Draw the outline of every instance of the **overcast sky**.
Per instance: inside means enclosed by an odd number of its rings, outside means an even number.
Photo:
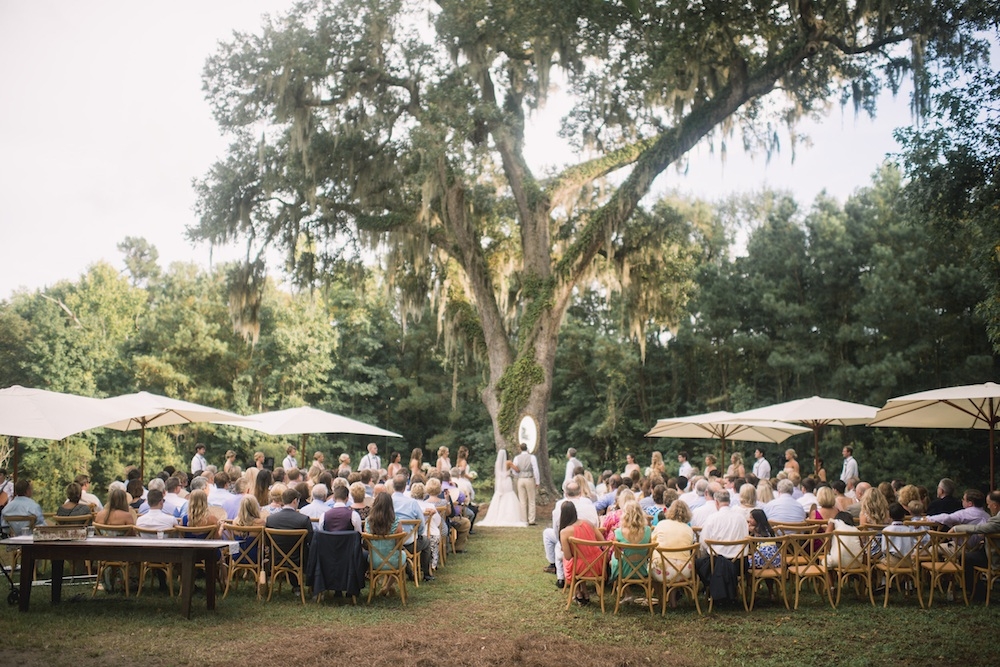
[[[184,228],[194,222],[192,179],[201,177],[225,148],[201,91],[201,70],[207,56],[235,30],[255,31],[264,12],[277,13],[292,4],[286,0],[60,0],[0,0],[0,77],[4,92],[0,113],[0,300],[20,287],[40,288],[63,279],[76,280],[90,264],[102,259],[123,268],[117,245],[127,236],[143,236],[158,248],[163,267],[178,259],[208,265],[212,255],[207,245],[193,246],[184,239]],[[794,165],[788,149],[766,164],[763,155],[751,160],[732,148],[726,162],[698,148],[685,176],[669,170],[661,185],[708,198],[768,187],[792,190],[804,206],[823,188],[840,200],[868,180],[888,152],[896,150],[891,130],[909,122],[906,97],[885,103],[875,123],[835,108],[821,125],[804,125],[814,146],[798,149]],[[529,144],[536,163],[558,154],[551,122],[541,122]],[[238,255],[237,249],[215,251],[216,261]]]

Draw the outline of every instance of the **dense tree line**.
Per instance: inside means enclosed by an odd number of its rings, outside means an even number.
[[[568,312],[557,353],[549,421],[554,462],[571,445],[594,470],[622,468],[626,451],[644,461],[654,449],[670,454],[683,447],[697,457],[718,450],[718,442],[645,440],[643,435],[657,419],[719,409],[740,410],[816,394],[880,406],[888,397],[941,386],[994,379],[998,365],[979,309],[987,289],[975,263],[976,236],[956,234],[944,243],[911,201],[898,169],[887,164],[842,205],[823,194],[804,209],[787,194],[768,192],[740,196],[712,205],[671,196],[644,213],[646,224],[672,228],[679,249],[674,272],[658,289],[685,306],[678,325],[649,320],[639,336],[625,317],[632,291],[580,290]],[[452,355],[429,307],[417,317],[403,317],[386,277],[371,268],[311,290],[289,291],[268,280],[258,309],[259,330],[248,338],[233,322],[230,266],[207,271],[186,264],[158,267],[154,250],[138,238],[122,243],[124,271],[99,262],[78,279],[38,290],[18,292],[0,304],[0,387],[15,384],[100,396],[147,390],[247,413],[308,403],[400,432],[405,439],[382,444],[405,454],[419,446],[430,456],[439,445],[471,447],[475,467],[489,471],[494,449],[492,424],[478,396],[486,378],[472,359]],[[827,430],[821,448],[831,470],[838,469],[841,444],[853,442],[865,476],[877,480],[899,476],[927,484],[946,473],[969,485],[984,482],[985,432],[904,431],[859,428]],[[54,502],[71,476],[88,470],[100,488],[138,459],[138,435],[98,430],[58,443],[22,440],[22,472],[36,479],[40,497]],[[147,467],[187,466],[195,441],[205,442],[215,462],[231,447],[246,461],[257,448],[278,456],[284,442],[246,429],[206,425],[152,429],[148,434]],[[365,439],[343,436],[311,436],[309,450],[361,453]],[[797,436],[786,444],[807,452],[810,436]],[[733,240],[745,231],[744,248]]]

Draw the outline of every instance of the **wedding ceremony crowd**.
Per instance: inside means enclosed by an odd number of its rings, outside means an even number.
[[[236,464],[236,452],[229,450],[221,467],[207,463],[204,445],[196,445],[189,472],[168,467],[144,481],[140,469],[129,466],[123,479],[110,483],[104,501],[93,492],[88,475],[79,475],[65,488],[66,502],[48,513],[33,498],[32,481],[22,476],[15,484],[7,479],[7,471],[0,468],[0,525],[6,535],[21,535],[60,517],[85,517],[96,526],[118,528],[123,536],[141,529],[162,531],[177,527],[208,527],[204,537],[212,539],[223,535],[223,525],[306,530],[304,562],[315,532],[356,531],[381,536],[395,534],[403,521],[415,521],[415,530],[408,534],[402,546],[411,553],[419,553],[420,572],[408,572],[408,576],[430,583],[438,569],[443,540],[450,538],[453,553],[464,554],[478,511],[465,447],[460,447],[453,465],[446,447],[439,448],[436,462],[423,462],[423,449],[414,449],[405,467],[400,453],[394,452],[384,462],[375,443],[371,443],[355,469],[348,454],[340,454],[336,466],[327,468],[323,452],[315,452],[307,467],[299,463],[297,447],[289,446],[282,464],[268,469],[265,455],[258,451],[245,471]],[[301,596],[302,583],[292,576],[292,595]],[[167,582],[161,577],[160,590],[167,591]],[[381,592],[387,595],[393,593],[391,585]]]
[[[557,589],[571,585],[575,573],[583,578],[595,577],[605,567],[609,586],[620,565],[606,547],[604,555],[593,545],[571,549],[572,540],[616,542],[635,546],[636,554],[649,544],[668,549],[696,548],[693,561],[671,560],[657,552],[646,562],[631,565],[658,582],[697,577],[708,597],[717,602],[740,598],[735,582],[750,568],[767,568],[775,579],[780,577],[782,531],[832,533],[838,539],[806,540],[807,548],[825,551],[810,557],[832,572],[842,562],[885,563],[890,576],[912,559],[917,573],[930,543],[927,535],[935,530],[950,531],[938,548],[949,555],[960,548],[962,559],[950,561],[948,599],[966,595],[975,601],[987,600],[989,585],[984,586],[977,575],[988,570],[1000,574],[1000,555],[982,535],[1000,534],[1000,491],[958,490],[954,481],[943,477],[934,491],[896,479],[875,484],[863,480],[851,446],[843,449],[843,467],[836,479],[828,479],[821,461],[816,462],[818,474],[803,476],[794,449],[784,451],[784,466],[774,474],[763,447],[758,447],[749,471],[740,453],[733,453],[727,469],[719,469],[715,455],[708,455],[699,471],[682,450],[678,455],[679,475],[667,476],[662,455],[654,451],[649,466],[643,471],[630,453],[623,471],[604,470],[596,479],[578,460],[574,449],[567,450],[562,499],[557,501],[542,538],[548,573],[555,574]],[[572,590],[573,599],[582,606],[590,603],[586,581]],[[877,593],[887,592],[885,577],[869,583]],[[831,604],[840,593],[828,572]],[[676,607],[677,599],[671,594],[669,604]]]

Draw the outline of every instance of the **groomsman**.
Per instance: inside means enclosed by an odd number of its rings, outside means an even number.
[[[535,475],[532,455],[528,453],[526,443],[520,443],[520,452],[512,462],[517,475],[517,494],[520,502],[522,519],[526,519],[529,525],[536,525],[536,504],[535,500],[536,490]]]

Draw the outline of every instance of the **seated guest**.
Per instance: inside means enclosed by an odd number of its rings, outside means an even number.
[[[791,480],[783,479],[778,482],[776,497],[764,506],[764,510],[770,523],[799,523],[806,520],[806,511],[792,496],[794,485]]]
[[[749,536],[748,523],[742,511],[730,507],[729,491],[722,490],[715,494],[715,501],[718,511],[709,517],[702,528],[699,538],[703,555],[696,560],[696,569],[713,601],[733,600],[737,598],[737,580],[740,570],[744,565],[743,548],[739,546],[718,546],[713,548],[717,555],[714,566],[706,546],[707,541],[732,541],[743,540]],[[801,509],[789,495],[788,500]]]
[[[416,539],[416,550],[421,553],[420,564],[424,581],[434,580],[429,571],[431,561],[430,542],[425,530],[423,510],[417,502],[404,494],[407,481],[405,474],[399,473],[392,479],[392,493],[391,498],[395,517],[399,520],[418,520],[415,534],[410,532],[405,543],[409,549]],[[466,520],[466,534],[467,536],[468,521]]]
[[[350,495],[348,487],[342,484],[334,485],[333,494],[333,505],[325,511],[321,519],[322,529],[327,532],[354,530],[358,532],[362,532],[363,523],[360,515],[349,506],[348,502]]]
[[[714,495],[723,489],[718,482],[710,482],[705,488],[704,497],[704,501],[701,506],[693,509],[692,514],[691,523],[692,527],[701,527],[709,517],[717,511],[717,506],[714,500]]]
[[[834,480],[830,485],[834,492],[835,496],[835,505],[840,512],[846,512],[853,502],[852,499],[846,496],[846,483],[841,480]]]
[[[753,553],[748,554],[748,559],[753,567],[759,568],[780,566],[781,561],[780,556],[775,559],[778,547],[776,542],[761,542],[756,544]],[[748,528],[750,536],[760,538],[776,538],[775,532],[771,526],[764,511],[759,509],[755,509],[750,512],[748,519]]]
[[[694,532],[690,526],[691,512],[683,501],[675,500],[669,507],[663,520],[658,522],[651,535],[651,540],[662,548],[681,548],[694,544]],[[667,557],[655,551],[651,561],[651,574],[656,581],[663,581],[665,576],[671,581],[684,577],[688,579],[694,575],[693,563],[687,560],[685,556],[676,556],[668,558],[674,566],[667,565]],[[669,601],[672,608],[676,606],[676,590],[672,590]]]
[[[393,499],[388,493],[379,493],[374,496],[370,514],[364,525],[365,532],[374,536],[384,536],[396,534],[400,532],[399,522],[395,514]],[[394,546],[396,540],[382,539],[372,539],[372,549],[371,553],[372,567],[377,570],[386,562],[386,556],[388,552],[388,563],[390,567],[397,568],[401,565],[405,556],[400,550],[390,551]],[[378,595],[391,595],[394,591],[395,581],[390,578],[382,578],[383,586]]]
[[[774,489],[768,480],[759,480],[756,485],[756,489],[758,504],[762,509],[768,503],[775,499]]]
[[[172,529],[177,524],[177,520],[172,514],[165,512],[163,508],[164,502],[164,494],[161,490],[153,488],[149,490],[147,494],[147,500],[149,507],[148,511],[136,519],[136,525],[139,527],[164,531]]]
[[[576,513],[579,518],[591,522],[597,531],[599,524],[599,519],[593,502],[581,496],[580,487],[576,482],[572,481],[565,484],[564,497],[557,502],[552,514],[552,527],[543,530],[543,546],[550,565],[544,570],[557,575],[556,587],[562,588],[565,580],[563,565],[564,556],[561,549],[560,528],[561,505],[569,502],[576,506]],[[624,503],[626,491],[630,500],[634,500],[632,493],[629,489],[620,489],[619,498]]]
[[[93,506],[94,512],[103,509],[103,505],[97,496],[90,492],[91,481],[89,476],[85,474],[80,474],[75,477],[74,481],[81,486],[81,501],[86,504]]]
[[[839,512],[836,506],[836,496],[834,490],[828,486],[824,486],[819,489],[816,494],[817,506],[811,518],[827,521],[833,520]]]
[[[758,505],[757,498],[756,487],[751,484],[744,484],[740,487],[739,494],[739,508],[748,518],[751,511],[755,509],[761,509]]]
[[[134,478],[127,481],[126,486],[126,492],[130,499],[128,503],[129,507],[133,509],[138,513],[139,509],[144,503],[145,490],[140,479]]]
[[[189,497],[187,509],[187,515],[182,518],[182,525],[188,527],[212,527],[214,530],[206,535],[206,539],[215,539],[218,535],[220,523],[220,519],[209,511],[208,496],[205,491],[199,489],[191,493]]]
[[[633,501],[625,505],[621,524],[614,534],[614,540],[618,542],[641,545],[646,545],[650,543],[651,529],[647,523],[645,514],[637,502]],[[622,572],[624,577],[639,576],[647,576],[647,564],[644,559],[637,572],[626,563]],[[612,579],[616,578],[620,567],[624,567],[613,555],[610,562],[610,575]],[[635,556],[635,550],[623,549],[623,559],[627,560],[631,556]]]
[[[882,553],[890,565],[895,565],[906,557],[917,542],[917,537],[902,536],[896,535],[889,537],[882,533]],[[891,523],[885,527],[885,531],[896,533],[915,533],[921,530],[914,526],[907,525],[903,522],[908,516],[906,511],[898,502],[894,502],[888,506]],[[923,539],[927,539],[925,534]]]
[[[985,510],[986,499],[983,493],[976,489],[968,489],[963,495],[961,502],[963,508],[948,514],[928,514],[927,520],[936,522],[949,528],[958,525],[968,524],[975,525],[986,522],[990,519],[990,514]]]
[[[622,518],[625,505],[637,499],[631,490],[625,487],[619,487],[614,508],[608,510],[600,521],[600,529],[602,533],[602,539],[609,540],[613,539],[614,533],[620,524]]]
[[[927,515],[948,514],[964,509],[962,501],[955,497],[956,483],[952,480],[948,478],[942,478],[939,482],[936,493],[937,497],[930,504],[927,509]]]
[[[77,482],[72,482],[66,486],[65,492],[67,499],[56,511],[56,516],[85,516],[91,513],[91,506],[82,502],[82,488]]]
[[[130,510],[127,500],[127,495],[124,489],[115,487],[110,490],[107,503],[104,509],[95,516],[94,523],[115,526],[125,526],[130,527],[135,525],[135,516]]]
[[[818,505],[818,498],[816,494],[817,485],[814,479],[808,477],[800,480],[799,485],[801,489],[801,495],[795,499],[803,508],[808,513],[810,509],[813,505]],[[794,484],[794,479],[790,476]]]
[[[366,488],[362,482],[357,481],[350,484],[349,489],[349,493],[351,500],[351,508],[358,513],[363,522],[368,517],[372,501],[372,498],[366,495]]]
[[[286,488],[282,494],[282,505],[281,509],[270,514],[265,521],[266,528],[281,530],[306,530],[305,549],[307,555],[313,531],[312,522],[309,518],[298,511],[299,495],[295,489]],[[279,536],[274,538],[275,544],[281,549],[286,551],[292,549],[298,538],[294,536]],[[301,583],[295,575],[290,575],[293,596],[299,597],[301,593]],[[298,564],[298,554],[294,554],[293,561]]]
[[[600,539],[594,526],[591,522],[578,517],[576,505],[570,501],[562,501],[559,506],[559,528],[558,533],[561,547],[562,569],[565,573],[565,578],[572,580],[574,574],[581,576],[596,576],[605,568],[607,552],[602,555],[600,548],[595,546],[577,548],[585,562],[576,563],[568,539],[573,538],[592,541]],[[582,606],[589,604],[589,593],[586,583],[579,583],[574,594],[575,601]]]
[[[180,496],[181,482],[179,478],[175,476],[170,476],[165,483],[165,490],[163,508],[164,511],[176,517],[181,517],[181,508],[185,505],[186,500]]]
[[[430,521],[428,535],[430,542],[430,550],[432,561],[430,567],[432,571],[437,569],[440,552],[440,547],[442,520],[440,515],[435,506],[429,502],[425,486],[422,482],[412,483],[410,490],[411,498],[418,502],[423,510],[425,517],[430,517]]]
[[[321,523],[331,507],[326,503],[329,495],[328,488],[325,484],[316,484],[313,488],[311,494],[312,498],[310,502],[298,511],[311,519],[315,519]],[[346,528],[337,528],[333,530],[341,530]],[[348,527],[347,530],[352,529]]]
[[[652,521],[651,525],[655,526],[661,513],[666,511],[667,507],[664,503],[664,500],[667,489],[666,484],[657,484],[652,490],[652,504],[643,510],[652,517]]]
[[[13,487],[14,497],[4,507],[0,516],[0,524],[12,535],[19,535],[27,528],[27,524],[19,521],[9,525],[6,519],[7,516],[35,516],[36,520],[35,526],[44,526],[45,522],[43,512],[39,504],[32,499],[33,491],[31,481],[23,477]]]
[[[977,579],[975,571],[976,567],[985,568],[988,563],[988,559],[992,558],[994,567],[1000,568],[1000,552],[987,553],[986,549],[981,545],[976,549],[967,549],[965,563],[965,575],[966,589],[975,601],[985,601],[985,587],[978,587],[973,594]],[[1000,491],[991,491],[986,502],[991,516],[988,520],[975,524],[960,524],[951,528],[951,532],[977,535],[992,534],[1000,533]]]

